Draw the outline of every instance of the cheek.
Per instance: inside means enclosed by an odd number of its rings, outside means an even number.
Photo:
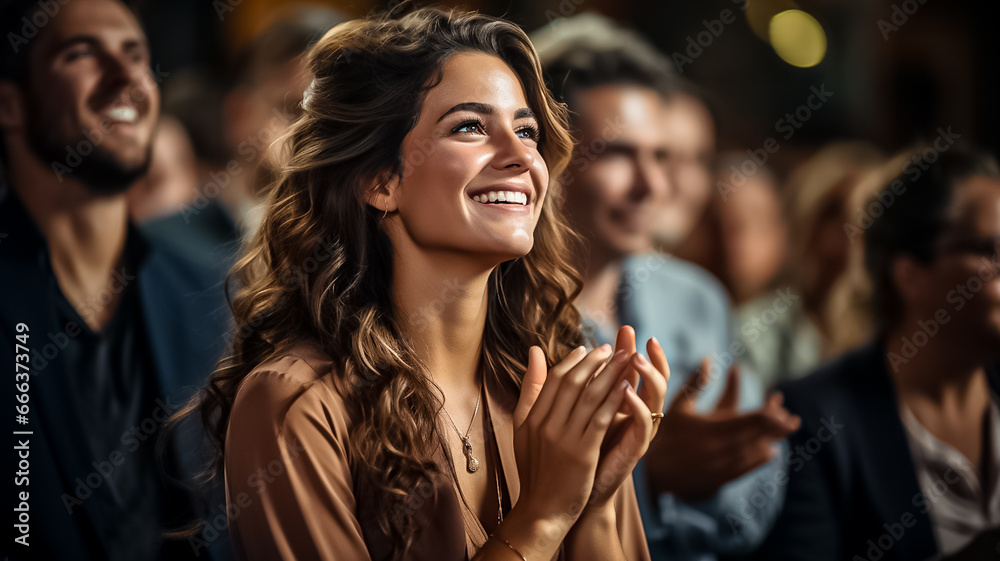
[[[631,170],[629,165],[616,159],[600,160],[593,163],[587,171],[582,174],[581,183],[587,191],[586,196],[594,203],[602,207],[615,204],[627,195],[630,186]]]
[[[549,192],[549,186],[550,176],[547,168],[540,155],[538,155],[530,175],[536,191],[538,199],[541,204],[536,205],[535,212],[536,218],[540,213],[542,204],[547,204]]]
[[[404,152],[403,181],[400,187],[398,198],[399,210],[404,214],[410,214],[409,224],[420,223],[429,228],[441,227],[455,228],[455,220],[465,220],[462,198],[466,188],[481,168],[479,161],[481,154],[470,150],[468,146],[446,146],[428,141],[422,142],[418,140],[405,147]]]

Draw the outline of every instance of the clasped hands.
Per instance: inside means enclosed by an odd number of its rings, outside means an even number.
[[[521,502],[526,502],[537,518],[573,522],[585,510],[600,510],[608,508],[618,489],[647,450],[661,422],[651,414],[662,412],[670,370],[665,355],[655,338],[648,341],[646,347],[648,357],[636,352],[634,330],[627,325],[619,330],[615,347],[604,345],[588,352],[581,346],[549,368],[542,350],[536,346],[530,349],[527,369],[514,415],[514,446],[521,487]]]

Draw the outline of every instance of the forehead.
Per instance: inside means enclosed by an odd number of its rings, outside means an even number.
[[[502,59],[485,53],[458,53],[448,58],[442,66],[441,81],[429,90],[424,101],[423,114],[436,121],[441,114],[457,104],[474,102],[491,104],[501,110],[515,110],[528,107],[523,85],[518,77]]]
[[[612,84],[594,87],[577,93],[579,115],[575,118],[584,136],[600,136],[608,140],[624,140],[646,143],[659,143],[661,136],[659,130],[659,118],[661,110],[659,94],[654,90],[642,86],[629,84]]]
[[[664,103],[662,125],[667,135],[668,141],[673,140],[680,144],[692,144],[707,145],[712,143],[713,125],[711,116],[706,108],[697,100],[687,95],[678,95]]]
[[[65,4],[39,36],[37,48],[33,50],[32,57],[47,57],[67,41],[80,36],[91,37],[110,46],[128,42],[146,43],[146,38],[135,17],[124,5],[115,0],[74,0]]]

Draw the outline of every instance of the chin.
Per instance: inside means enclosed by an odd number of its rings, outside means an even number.
[[[644,253],[650,250],[651,246],[649,242],[644,238],[638,240],[631,238],[620,239],[619,243],[613,245],[614,249],[623,257]]]
[[[497,246],[493,251],[487,250],[481,253],[491,256],[491,259],[497,263],[501,263],[524,257],[529,254],[533,247],[533,240],[524,241],[520,240],[511,240],[506,243]]]

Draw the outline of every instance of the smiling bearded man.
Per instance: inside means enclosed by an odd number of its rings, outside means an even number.
[[[219,273],[202,269],[161,249],[129,223],[125,190],[147,170],[159,109],[159,94],[152,74],[147,40],[133,12],[117,0],[63,0],[50,3],[7,1],[0,5],[0,30],[13,44],[0,54],[0,223],[5,236],[0,244],[0,361],[15,369],[15,432],[17,476],[7,479],[6,496],[16,504],[16,524],[10,525],[1,553],[13,559],[193,559],[199,553],[183,542],[164,542],[163,533],[195,518],[195,499],[166,481],[161,466],[179,476],[195,468],[197,447],[176,437],[162,440],[164,455],[155,449],[163,422],[206,376],[221,353],[218,335],[226,329]],[[12,34],[31,38],[14,41]]]

